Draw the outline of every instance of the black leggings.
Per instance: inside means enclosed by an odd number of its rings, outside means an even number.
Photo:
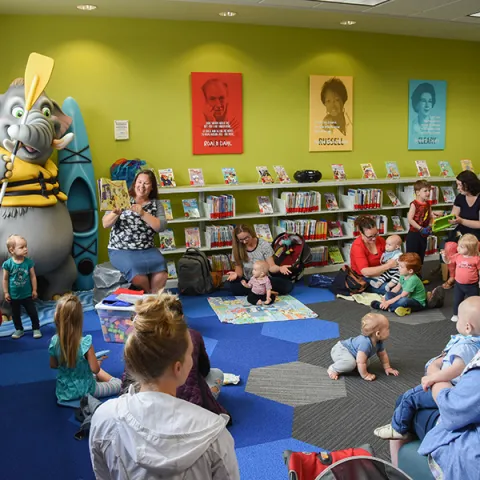
[[[21,306],[24,307],[31,320],[33,330],[39,330],[40,328],[39,319],[34,300],[30,297],[22,299],[11,299],[12,315],[13,322],[16,330],[23,330],[23,327],[21,319]]]
[[[427,244],[427,237],[421,236],[420,232],[412,231],[408,231],[406,239],[406,253],[417,253],[420,257],[423,265],[424,262],[425,255]]]
[[[270,278],[272,286],[272,290],[276,292],[280,295],[286,295],[290,293],[293,289],[294,283],[288,279],[284,277],[272,276]],[[244,287],[241,283],[242,278],[231,282],[226,282],[227,289],[229,285],[231,291],[233,296],[247,296],[251,293],[251,289]]]

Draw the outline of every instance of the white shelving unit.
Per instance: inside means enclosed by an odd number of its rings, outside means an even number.
[[[236,192],[255,191],[269,191],[272,204],[275,208],[282,191],[299,190],[313,190],[327,193],[334,192],[339,204],[341,196],[350,188],[384,187],[388,184],[400,199],[401,195],[401,186],[413,184],[420,177],[407,177],[398,179],[383,179],[367,180],[359,179],[340,181],[322,181],[315,183],[266,184],[258,183],[249,183],[234,185],[217,184],[200,187],[187,187],[159,188],[159,196],[163,198],[176,195],[185,194],[190,198],[198,194],[198,205],[204,206],[206,194],[214,193],[235,195]],[[336,210],[321,210],[316,212],[298,213],[283,213],[276,211],[272,214],[262,214],[258,212],[236,213],[232,217],[221,219],[213,219],[203,214],[202,218],[175,218],[169,221],[169,225],[188,223],[197,223],[202,233],[207,223],[239,223],[245,220],[255,219],[255,223],[266,223],[264,219],[269,219],[271,229],[273,235],[278,219],[290,217],[313,217],[327,215],[335,215],[337,220],[343,220],[343,214],[352,214],[356,215],[387,211],[401,216],[402,210],[405,217],[406,211],[409,207],[409,203],[395,206],[382,204],[379,208],[356,210],[352,208],[340,208]],[[437,177],[425,178],[432,185],[445,184],[455,186],[455,177]],[[311,243],[337,242],[339,246],[345,241],[354,240],[353,234],[348,236],[328,238],[321,240],[307,240]],[[306,273],[326,272],[339,270],[339,264],[320,267],[307,268]],[[201,251],[214,253],[231,250],[231,247],[220,247],[214,248],[200,247]],[[174,249],[161,251],[164,255],[179,254],[186,252],[185,246]],[[439,202],[431,207],[435,209],[453,207],[451,203]],[[406,229],[402,232],[388,231],[381,236],[386,236],[396,233],[401,235],[407,233]],[[176,286],[176,281],[169,280],[167,286],[171,287]],[[436,255],[430,255],[428,259],[433,260]],[[389,197],[383,195],[384,200]]]

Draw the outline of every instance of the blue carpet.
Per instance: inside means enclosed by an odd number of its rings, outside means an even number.
[[[203,335],[212,366],[241,377],[240,384],[224,386],[219,399],[232,416],[233,424],[230,429],[235,441],[243,480],[280,480],[288,477],[282,458],[283,449],[304,450],[315,450],[319,449],[292,439],[293,408],[246,392],[245,387],[251,369],[294,361],[298,360],[299,344],[338,336],[338,326],[334,323],[321,320],[304,320],[246,325],[221,324],[209,305],[207,295],[199,297],[182,297],[187,323]],[[94,480],[88,450],[88,442],[74,440],[74,434],[79,428],[72,409],[57,406],[55,394],[55,372],[49,369],[48,345],[55,332],[53,324],[42,327],[43,338],[35,341],[29,332],[20,339],[0,338],[0,402],[4,431],[9,432],[2,444],[2,458],[11,458],[11,462],[2,462],[1,479],[20,480],[31,478],[71,480]],[[110,349],[110,354],[102,366],[112,375],[120,377],[124,369],[123,344],[105,343],[96,311],[89,311],[84,315],[84,332],[92,335],[96,351]],[[303,303],[314,303],[332,300],[329,292],[297,285],[293,294]],[[28,461],[18,461],[19,451],[28,456]],[[220,290],[214,296],[228,296],[228,291]]]

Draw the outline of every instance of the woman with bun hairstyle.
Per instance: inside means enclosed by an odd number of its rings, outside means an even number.
[[[185,322],[181,303],[175,295],[163,293],[137,303],[134,327],[125,344],[124,357],[127,370],[140,385],[139,393],[135,393],[132,386],[127,394],[106,402],[97,409],[92,419],[89,442],[92,463],[97,480],[111,480],[167,478],[171,480],[203,479],[222,480],[235,480],[240,479],[233,438],[226,429],[229,418],[223,414],[217,415],[191,403],[176,398],[177,388],[185,383],[192,366],[192,340]]]

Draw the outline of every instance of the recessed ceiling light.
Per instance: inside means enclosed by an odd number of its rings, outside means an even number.
[[[237,13],[232,11],[223,11],[225,12],[220,12],[219,15],[223,17],[232,17],[236,16]]]
[[[480,12],[476,12],[478,13],[473,13],[468,15],[468,16],[473,17],[480,17]]]
[[[97,7],[96,5],[86,4],[80,4],[82,5],[77,5],[77,9],[87,11],[91,11],[96,9]]]
[[[356,21],[347,20],[345,21],[341,21],[340,24],[346,26],[351,26],[357,23]]]

